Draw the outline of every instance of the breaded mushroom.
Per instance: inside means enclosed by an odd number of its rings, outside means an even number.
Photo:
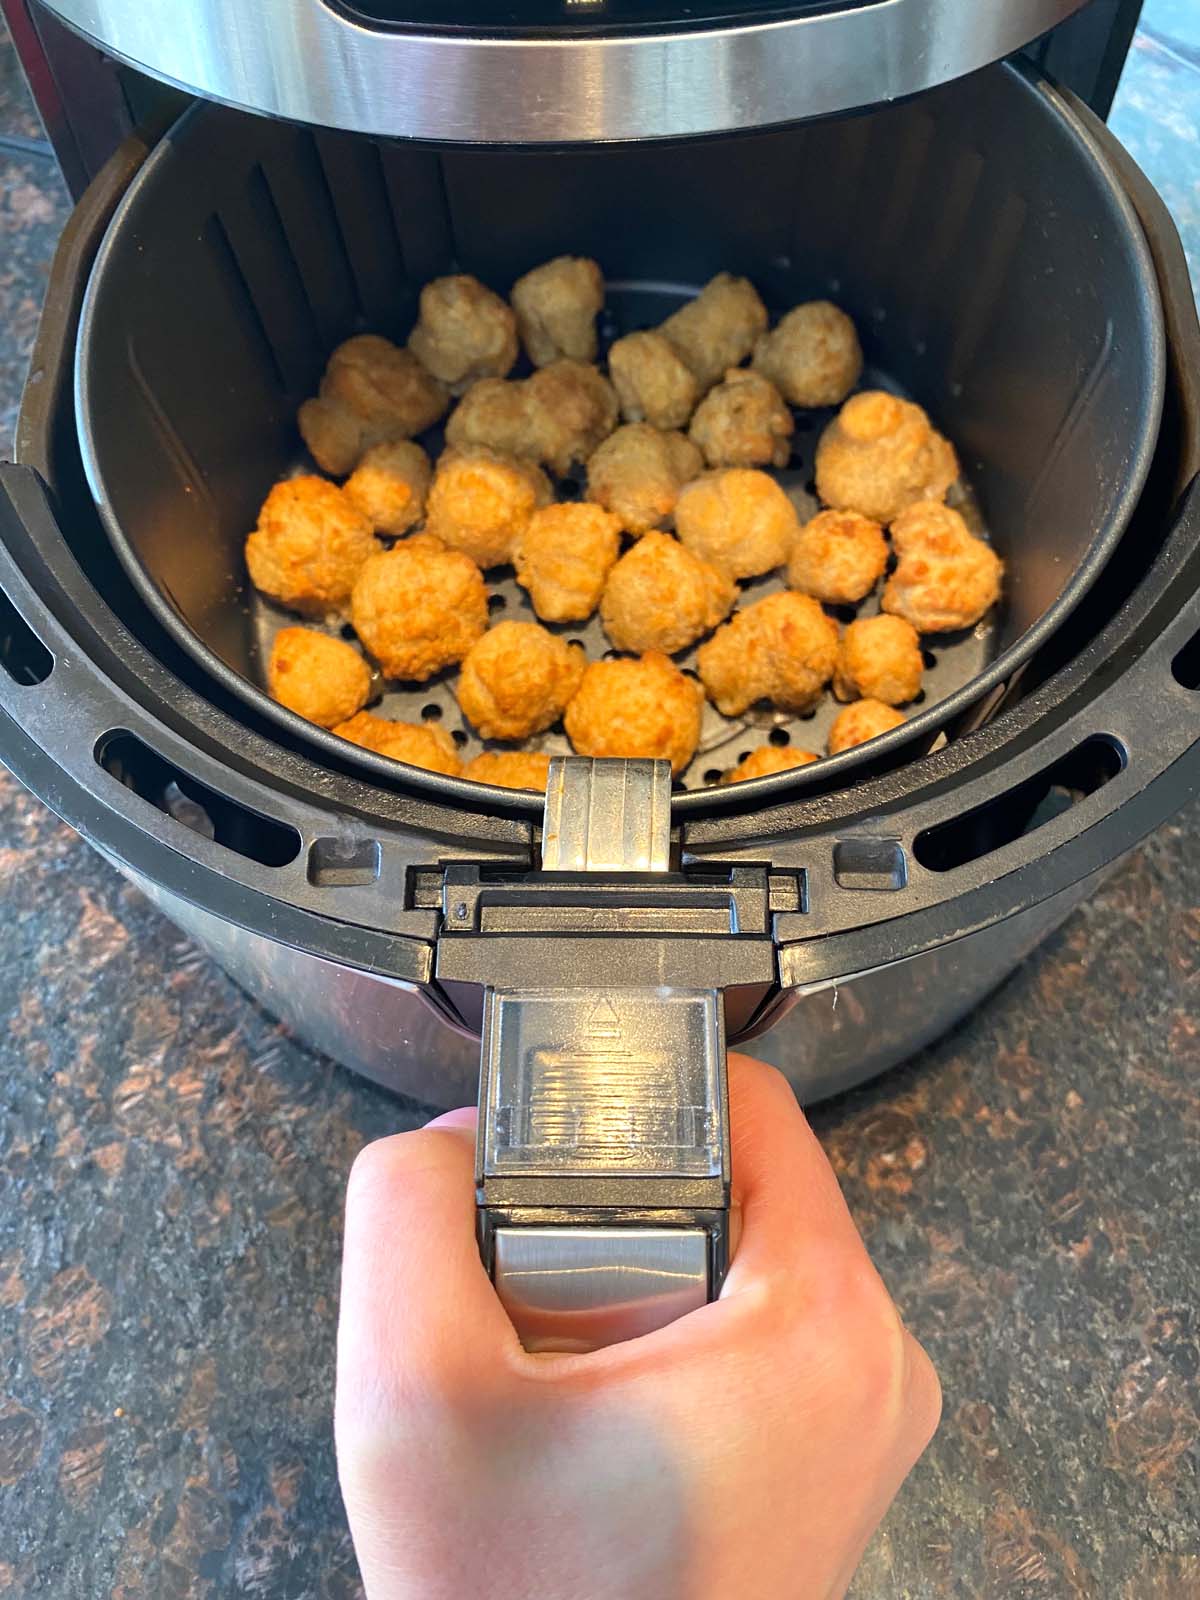
[[[389,551],[373,556],[363,567],[354,586],[351,603],[354,628],[387,677],[423,682],[444,667],[460,661],[488,626],[487,591],[476,563],[463,553],[444,549],[438,539],[423,534],[412,536]]]
[[[738,366],[751,352],[757,339],[768,328],[767,312],[753,285],[746,279],[722,272],[709,281],[696,297],[665,320],[660,330],[696,377],[702,392],[717,383],[729,368]]]
[[[350,644],[322,632],[294,626],[281,629],[273,642],[267,669],[268,689],[274,700],[310,721],[327,728],[347,720],[364,706],[371,693],[371,674],[368,665]]]
[[[820,300],[801,304],[788,312],[771,332],[762,335],[755,344],[752,366],[772,381],[788,404],[800,407],[824,407],[842,404],[862,373],[863,355],[853,321],[832,302]]]
[[[379,548],[369,521],[339,487],[317,476],[302,476],[275,484],[261,508],[256,529],[245,541],[245,559],[252,582],[259,590],[293,610],[318,617],[344,608],[362,566]]]
[[[559,476],[565,475],[576,461],[584,461],[615,428],[618,410],[615,392],[607,380],[593,365],[565,359],[551,363],[525,380],[484,379],[471,387],[447,422],[446,439],[450,446],[485,445],[503,454],[523,457],[549,466]]]
[[[681,543],[737,580],[761,575],[784,563],[800,528],[794,505],[779,484],[765,472],[756,469],[734,468],[706,473],[688,485],[679,496],[675,508],[675,526]]]
[[[499,752],[485,751],[473,758],[467,765],[463,775],[471,780],[508,788],[546,791],[550,756],[543,752]]]
[[[833,685],[835,695],[839,700],[872,699],[893,706],[911,702],[920,692],[923,662],[918,634],[911,625],[900,617],[881,614],[852,621],[845,630],[840,641]]]
[[[701,686],[660,652],[649,652],[639,658],[618,658],[590,663],[579,690],[567,708],[565,719],[566,730],[577,753],[595,757],[647,758],[669,760],[676,775],[689,763],[699,742],[704,695]]]
[[[587,468],[587,491],[589,498],[616,515],[625,530],[636,536],[671,522],[681,489],[702,471],[701,453],[681,432],[663,432],[647,423],[630,423],[618,428],[589,458]]]
[[[364,711],[333,728],[335,734],[361,747],[406,763],[451,776],[461,776],[463,767],[452,738],[445,728],[434,724],[416,724],[388,719]]]
[[[449,406],[448,392],[411,353],[376,335],[358,335],[346,341],[331,354],[317,396],[301,405],[297,421],[308,449],[321,469],[339,477],[351,472],[371,445],[414,437],[440,419]]]
[[[368,450],[344,485],[344,492],[369,520],[378,533],[394,536],[401,536],[422,519],[433,469],[424,450],[412,441],[402,440],[375,445]]]
[[[464,714],[483,739],[519,740],[544,731],[559,719],[580,685],[587,661],[582,647],[568,642],[533,622],[502,621],[483,635],[465,656],[457,688],[458,701]]]
[[[723,572],[689,551],[669,535],[652,530],[641,539],[612,567],[601,602],[601,622],[615,648],[639,654],[650,649],[670,654],[683,650],[724,620],[732,608],[739,590]]]
[[[548,505],[536,511],[514,542],[513,555],[517,580],[528,592],[536,614],[547,622],[582,621],[591,615],[599,603],[606,579],[619,556],[621,519],[597,506],[583,501]]]
[[[950,507],[934,502],[921,502],[899,515],[891,525],[892,542],[899,560],[885,587],[881,604],[884,610],[907,620],[920,633],[952,631],[974,626],[999,598],[1004,564],[988,544],[971,534],[961,515]]]
[[[469,274],[455,274],[432,280],[421,289],[418,320],[409,338],[409,350],[432,375],[458,394],[479,378],[507,376],[518,356],[517,323],[513,309],[498,295]]]
[[[880,524],[855,512],[827,510],[817,514],[801,528],[792,545],[788,563],[788,582],[792,588],[829,604],[856,604],[870,593],[884,574],[888,557],[888,547]]]
[[[701,390],[693,373],[662,332],[651,330],[634,332],[614,342],[608,352],[609,373],[617,393],[624,419],[628,422],[647,422],[660,429],[669,430],[686,426],[697,404]]]
[[[726,773],[720,781],[724,784],[740,782],[793,769],[813,762],[819,758],[813,753],[791,746],[775,746],[768,743],[757,747]]]
[[[464,552],[483,570],[511,562],[514,542],[525,529],[534,510],[552,500],[551,486],[541,469],[528,460],[504,456],[483,446],[449,450],[440,458],[427,501],[426,532],[440,538],[448,548]]]
[[[838,628],[814,599],[786,590],[766,597],[740,611],[700,648],[696,664],[708,696],[724,716],[739,716],[758,700],[769,700],[786,711],[803,712],[814,706],[833,674],[837,658]]]
[[[816,453],[816,482],[819,498],[834,509],[853,510],[885,525],[917,501],[941,501],[959,474],[953,445],[934,430],[922,407],[882,391],[865,391],[850,398],[823,433]]]
[[[729,369],[723,382],[709,391],[696,410],[688,436],[700,448],[709,467],[784,467],[789,459],[794,422],[774,385],[760,374],[744,369]]]
[[[890,706],[874,699],[861,699],[846,707],[837,715],[830,729],[827,746],[829,755],[836,755],[847,749],[864,743],[907,721],[904,714]]]
[[[604,277],[598,264],[589,258],[560,256],[526,273],[514,284],[511,297],[522,343],[534,366],[543,367],[564,356],[581,362],[594,362],[598,346],[596,319],[604,304]]]

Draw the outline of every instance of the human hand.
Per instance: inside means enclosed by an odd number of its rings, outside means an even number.
[[[527,1355],[482,1268],[474,1234],[473,1111],[451,1112],[423,1129],[369,1145],[356,1160],[348,1189],[338,1353],[336,1432],[341,1484],[368,1600],[832,1600],[844,1594],[870,1535],[937,1426],[941,1392],[929,1359],[905,1329],[863,1246],[828,1163],[782,1076],[760,1063],[730,1056],[733,1201],[742,1230],[720,1299],[654,1333],[584,1355]]]

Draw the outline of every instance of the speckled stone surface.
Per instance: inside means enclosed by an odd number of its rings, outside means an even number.
[[[330,1417],[341,1201],[346,1170],[363,1141],[423,1121],[424,1109],[388,1097],[296,1044],[86,847],[8,779],[0,777],[0,1526],[0,1593],[19,1597],[337,1600],[361,1593],[334,1477]],[[1090,904],[957,1033],[886,1079],[817,1111],[814,1120],[880,1268],[938,1367],[946,1393],[943,1428],[870,1549],[853,1588],[859,1600],[1196,1600],[1200,1589],[1200,810],[1194,806],[1141,850]],[[0,139],[0,451],[49,253],[66,204],[49,162],[5,150]],[[1196,165],[1164,178],[1166,137],[1157,154],[1137,151],[1162,187],[1196,185]]]

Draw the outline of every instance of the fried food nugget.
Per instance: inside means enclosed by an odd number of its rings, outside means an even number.
[[[502,787],[546,791],[550,758],[545,752],[488,752],[475,756],[467,765],[463,775],[475,781]]]
[[[435,724],[416,724],[383,718],[367,712],[360,713],[332,729],[335,734],[359,746],[408,764],[452,776],[461,776],[463,768],[451,735],[443,728]]]
[[[720,781],[724,784],[740,782],[796,768],[811,763],[819,758],[813,753],[790,746],[777,747],[768,743],[757,747],[726,773]]]
[[[773,330],[762,335],[755,343],[752,366],[772,381],[789,404],[800,407],[823,407],[842,404],[860,378],[864,361],[854,322],[832,302],[821,300],[800,304],[785,315]]]
[[[621,525],[620,518],[587,501],[549,505],[535,511],[513,544],[513,555],[517,580],[528,592],[536,614],[547,622],[581,621],[590,616],[599,603],[606,579],[619,556]]]
[[[297,419],[305,444],[321,469],[339,477],[351,472],[368,449],[376,444],[410,438],[431,426],[445,414],[449,403],[448,392],[411,353],[378,336],[361,334],[346,341],[331,354],[317,397],[304,402]]]
[[[344,485],[344,493],[362,511],[377,532],[393,536],[401,536],[422,519],[433,470],[426,452],[412,441],[403,440],[375,445],[368,450]]]
[[[586,665],[585,651],[532,622],[502,621],[483,635],[465,656],[457,688],[458,701],[464,714],[483,739],[518,740],[542,732],[558,720],[580,685]]]
[[[418,320],[409,338],[409,350],[433,376],[459,394],[478,378],[507,376],[518,356],[517,319],[510,305],[470,274],[456,274],[432,280],[421,289]]]
[[[788,591],[770,595],[736,613],[699,651],[697,665],[707,694],[722,714],[737,717],[758,700],[767,699],[784,709],[803,713],[816,703],[833,674],[837,658],[838,628],[811,597]]]
[[[751,352],[757,339],[768,328],[767,312],[753,285],[746,279],[723,272],[718,274],[689,302],[664,321],[660,330],[696,377],[702,391],[707,390],[720,380],[728,368],[738,366]]]
[[[315,476],[303,476],[275,484],[261,508],[256,529],[245,541],[245,560],[252,581],[257,588],[290,609],[309,615],[324,615],[344,607],[363,564],[380,549],[368,520],[338,486]]]
[[[777,482],[766,473],[757,469],[731,468],[703,474],[680,493],[675,509],[675,526],[681,543],[735,579],[755,577],[783,564],[800,528],[794,505]]]
[[[470,388],[446,424],[446,440],[450,446],[485,445],[503,454],[520,456],[548,466],[559,476],[566,475],[575,461],[584,461],[615,428],[618,411],[615,390],[594,366],[565,358],[547,365],[525,380],[483,379]]]
[[[838,714],[831,727],[827,746],[829,755],[836,755],[852,747],[866,742],[907,721],[904,714],[874,699],[861,699],[848,706]]]
[[[591,455],[587,465],[587,490],[589,498],[616,515],[627,532],[638,536],[668,523],[673,517],[681,489],[702,471],[702,454],[681,432],[663,432],[647,423],[630,423],[619,428]]]
[[[461,660],[487,627],[487,592],[478,566],[461,552],[444,549],[438,539],[421,534],[370,558],[360,572],[351,597],[353,625],[361,640],[387,677],[422,682],[446,666]]]
[[[790,456],[790,440],[795,428],[792,416],[774,385],[759,373],[735,367],[726,372],[724,381],[709,391],[694,414],[688,436],[702,451],[709,467],[784,467]]]
[[[604,277],[598,264],[590,258],[560,256],[526,273],[514,284],[511,297],[522,342],[535,367],[543,367],[563,357],[588,363],[595,361],[598,347],[596,319],[604,304]]]
[[[872,591],[885,571],[888,557],[888,547],[880,524],[853,512],[827,510],[819,513],[801,528],[793,543],[788,563],[788,582],[792,588],[829,604],[856,604]]]
[[[987,543],[971,534],[960,514],[948,506],[933,502],[920,502],[898,516],[891,526],[893,546],[900,560],[884,589],[882,609],[906,620],[920,633],[952,631],[975,625],[999,598],[1004,564]]]
[[[676,775],[688,765],[699,742],[704,695],[700,684],[685,674],[666,656],[653,650],[638,658],[619,658],[590,663],[579,690],[566,709],[565,728],[577,753],[597,757],[668,759]]]
[[[601,619],[608,636],[615,648],[635,653],[653,650],[670,655],[686,648],[728,616],[738,594],[737,586],[721,571],[683,547],[668,534],[650,531],[612,567],[601,602]]]
[[[485,570],[511,561],[514,541],[525,529],[534,510],[552,500],[552,489],[543,471],[530,461],[501,455],[483,446],[448,451],[440,458],[428,498],[425,531],[441,539],[448,548],[461,551]]]
[[[958,475],[958,463],[951,443],[934,430],[923,408],[882,391],[865,391],[850,398],[822,435],[816,455],[816,482],[819,499],[836,509],[856,511],[881,523],[889,523],[914,502],[942,500]]]
[[[835,696],[840,700],[872,699],[893,706],[912,701],[920,691],[923,661],[917,630],[900,617],[881,614],[856,620],[848,625],[841,638],[833,685]]]
[[[634,332],[614,342],[608,352],[609,374],[617,393],[623,416],[627,422],[647,422],[660,429],[669,430],[686,426],[699,400],[700,389],[695,376],[664,334],[652,330]]]
[[[269,692],[274,700],[310,721],[328,728],[351,717],[364,706],[371,693],[371,674],[368,665],[350,644],[321,632],[294,626],[281,629],[273,642],[267,670]]]

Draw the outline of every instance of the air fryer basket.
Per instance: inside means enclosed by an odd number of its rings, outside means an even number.
[[[923,709],[887,739],[919,750],[1020,667],[1081,598],[1119,540],[1149,470],[1163,399],[1163,344],[1157,286],[1140,226],[1091,138],[1060,96],[1006,66],[909,104],[766,135],[690,145],[577,152],[436,152],[300,130],[206,105],[194,107],[145,164],[108,231],[89,289],[79,338],[77,408],[86,469],[107,529],[133,580],[165,626],[227,687],[325,752],[346,760],[346,746],[267,701],[261,691],[263,650],[280,618],[249,592],[240,551],[267,487],[301,458],[293,417],[335,343],[363,327],[405,339],[422,282],[456,266],[504,290],[528,266],[562,251],[593,253],[606,267],[616,331],[653,322],[718,269],[746,273],[776,308],[826,294],[849,309],[862,332],[872,378],[918,397],[953,439],[1009,572],[1004,607],[990,627],[939,643]],[[764,735],[713,727],[692,773],[722,765]],[[400,715],[458,715],[448,684],[435,684],[382,709]],[[816,430],[801,434],[791,476],[803,486]],[[818,779],[812,767],[762,783],[803,789]],[[819,746],[824,728],[792,727],[795,742]],[[355,750],[349,758],[376,773],[382,758]],[[459,781],[421,774],[421,782],[453,793]],[[523,603],[512,582],[499,585],[503,604]],[[592,654],[606,643],[593,622]],[[860,754],[839,757],[849,775]]]

